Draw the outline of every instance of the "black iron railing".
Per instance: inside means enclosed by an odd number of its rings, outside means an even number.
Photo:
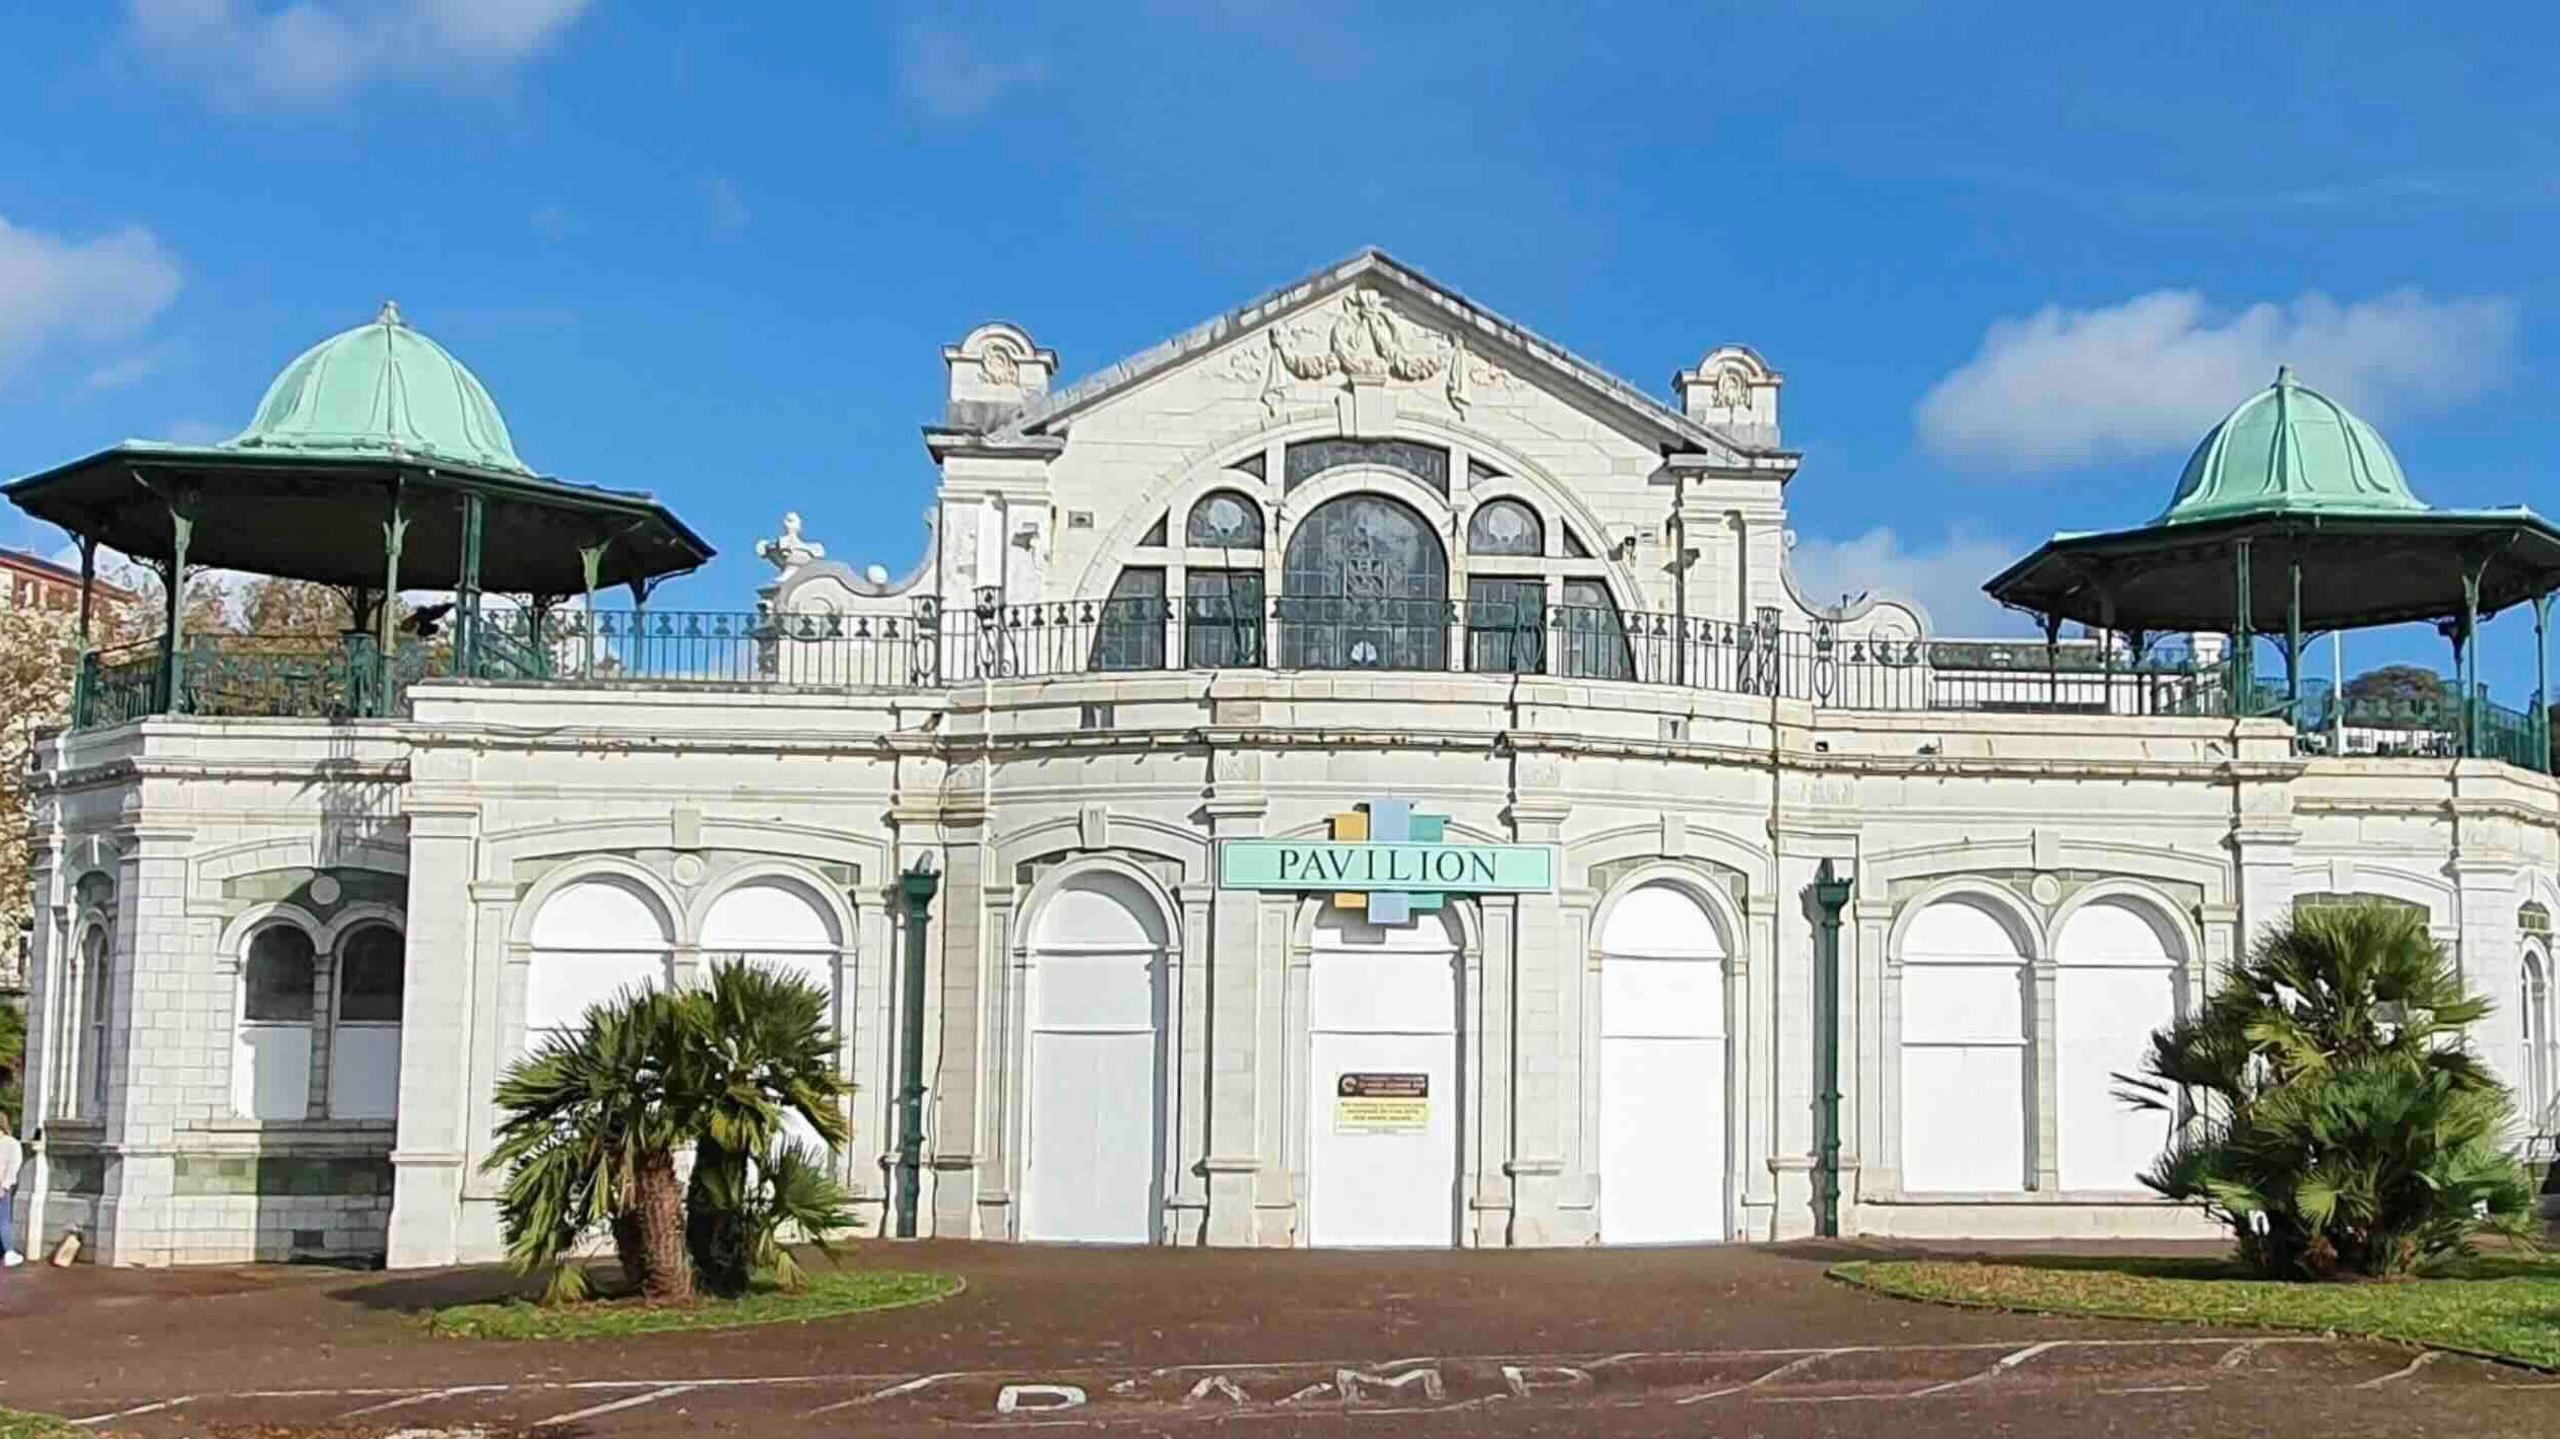
[[[465,653],[442,641],[404,638],[387,666],[370,634],[327,639],[222,635],[189,638],[172,659],[155,640],[86,655],[75,697],[74,727],[96,728],[155,713],[338,718],[400,714],[411,682],[439,675],[550,685],[781,686],[840,691],[924,690],[1028,678],[1230,669],[1530,676],[1675,687],[1859,710],[2186,717],[2293,716],[2306,748],[2382,754],[2482,755],[2541,770],[2550,745],[2546,719],[2446,689],[2436,696],[2387,702],[2350,701],[2341,715],[2325,685],[2307,685],[2298,703],[2264,682],[2239,695],[2229,665],[2178,655],[2137,659],[2093,647],[1844,636],[1831,622],[1785,630],[1771,609],[1746,622],[1524,602],[1283,598],[1264,604],[1221,599],[1108,599],[943,609],[929,598],[898,614],[493,609],[483,614]]]

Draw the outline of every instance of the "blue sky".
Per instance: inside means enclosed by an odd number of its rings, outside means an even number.
[[[963,8],[719,6],[608,0],[170,0],[55,7],[18,0],[0,68],[0,473],[23,474],[127,436],[207,438],[235,430],[284,360],[390,298],[488,380],[538,469],[664,497],[723,551],[673,602],[743,608],[759,570],[751,545],[789,507],[841,558],[908,567],[933,475],[916,433],[939,409],[941,348],[989,316],[1016,319],[1079,374],[1371,243],[1654,390],[1717,342],[1750,342],[1786,373],[1787,439],[1807,456],[1790,501],[1810,588],[1909,588],[1965,631],[2004,623],[1966,592],[2050,530],[2132,523],[2157,510],[2193,437],[2286,360],[2380,424],[2430,501],[2560,508],[2545,474],[2560,437],[2557,19],[2520,6],[2495,29],[2435,6],[2203,9],[2035,4],[1347,7],[1317,1]],[[2529,674],[2529,627],[2511,617],[2491,631],[2492,674]],[[8,512],[0,543],[57,550],[61,537]]]

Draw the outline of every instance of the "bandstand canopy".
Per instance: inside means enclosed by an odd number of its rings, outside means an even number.
[[[386,524],[396,509],[407,518],[398,575],[402,588],[450,589],[464,583],[465,499],[476,496],[482,507],[478,585],[499,592],[560,595],[578,592],[589,580],[581,551],[600,546],[595,584],[641,584],[696,568],[712,555],[710,546],[649,495],[581,486],[538,475],[521,461],[493,397],[470,371],[386,304],[373,322],[332,337],[299,356],[272,382],[250,426],[232,439],[204,446],[130,441],[9,485],[4,493],[27,512],[116,550],[165,565],[176,547],[176,514],[191,518],[187,563],[349,586],[379,586],[385,578]]]
[[[2113,631],[2284,631],[2297,581],[2300,601],[2291,621],[2303,633],[2490,614],[2560,587],[2560,528],[2528,509],[2435,510],[2417,498],[2380,434],[2335,401],[2298,383],[2287,369],[2207,434],[2190,457],[2168,508],[2146,526],[2056,537],[1987,583],[1986,590],[2005,605]]]

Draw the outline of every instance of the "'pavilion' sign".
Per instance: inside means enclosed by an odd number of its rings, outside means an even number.
[[[1552,849],[1541,845],[1446,843],[1446,816],[1413,814],[1409,802],[1380,800],[1332,817],[1332,839],[1325,841],[1235,839],[1220,847],[1219,885],[1227,889],[1331,893],[1337,906],[1365,911],[1372,923],[1404,923],[1415,913],[1439,910],[1446,894],[1547,892],[1554,888]]]

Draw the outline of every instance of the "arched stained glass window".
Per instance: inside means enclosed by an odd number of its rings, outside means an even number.
[[[1264,530],[1261,508],[1250,498],[1233,490],[1219,490],[1202,497],[1193,507],[1187,523],[1186,543],[1193,546],[1228,548],[1258,548],[1263,544]]]
[[[1518,500],[1496,499],[1479,506],[1470,520],[1468,532],[1468,551],[1474,555],[1538,557],[1544,553],[1543,523],[1535,510]]]
[[[1631,680],[1637,676],[1623,619],[1605,583],[1595,579],[1568,579],[1563,583],[1562,610],[1558,616],[1564,673],[1575,678]]]
[[[1283,666],[1316,669],[1441,669],[1448,663],[1449,621],[1446,549],[1421,514],[1400,502],[1375,494],[1351,494],[1328,501],[1311,512],[1290,538],[1284,562],[1284,595],[1279,608]]]

